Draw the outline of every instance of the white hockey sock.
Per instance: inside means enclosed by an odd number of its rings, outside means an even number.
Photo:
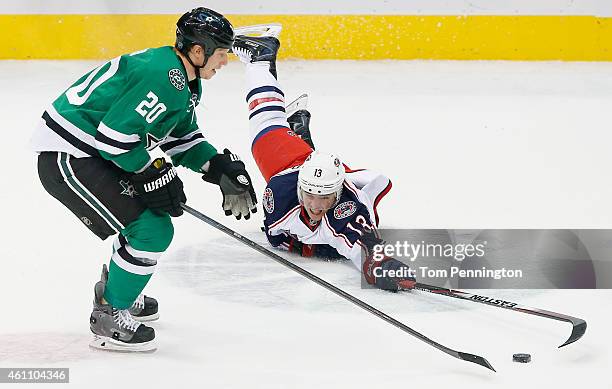
[[[259,62],[251,63],[246,64],[247,88],[247,93],[251,90],[258,87],[266,85],[274,86],[281,89],[280,85],[277,79],[271,74],[269,70],[270,62],[266,61]]]
[[[275,126],[290,127],[286,119],[284,94],[277,79],[269,72],[269,62],[258,62],[246,64],[247,86],[247,102],[249,113],[249,118],[250,138],[252,143],[259,133]]]

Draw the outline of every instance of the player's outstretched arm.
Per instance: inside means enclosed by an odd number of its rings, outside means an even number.
[[[345,257],[338,253],[338,251],[331,246],[326,244],[306,244],[291,236],[286,234],[275,235],[271,235],[266,232],[266,236],[270,244],[274,247],[280,247],[285,249],[290,252],[306,258],[317,258],[329,260],[332,259],[340,259]],[[265,226],[263,231],[266,231]]]
[[[381,239],[373,232],[363,233],[361,240],[364,247],[364,258],[362,270],[365,278],[369,285],[373,285],[381,289],[395,292],[401,290],[413,289],[417,282],[408,266],[402,262],[390,257],[381,254],[380,250],[376,250],[376,246],[383,243]]]

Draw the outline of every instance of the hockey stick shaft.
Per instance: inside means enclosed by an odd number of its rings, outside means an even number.
[[[473,294],[468,292],[438,287],[421,283],[417,283],[414,289],[436,294],[484,304],[497,307],[556,320],[568,322],[572,324],[572,332],[570,336],[560,347],[570,344],[580,339],[585,333],[587,326],[586,320],[554,312],[520,305],[519,304],[501,299],[493,298],[478,294]]]
[[[456,358],[475,363],[494,371],[495,370],[486,359],[480,356],[456,351],[436,342],[417,331],[341,289],[333,285],[260,245],[196,210],[182,203],[182,208],[188,213],[230,236],[272,259],[284,266],[294,271],[343,298],[400,329],[401,330],[446,353]]]

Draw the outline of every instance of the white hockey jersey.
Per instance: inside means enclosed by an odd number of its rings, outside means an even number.
[[[388,178],[368,170],[346,170],[346,177],[341,197],[336,206],[327,211],[322,220],[313,226],[304,208],[300,205],[297,195],[297,182],[299,165],[272,176],[265,190],[262,200],[265,212],[264,222],[266,235],[270,243],[276,247],[281,246],[290,250],[296,239],[306,246],[301,255],[329,258],[338,258],[343,257],[351,260],[356,267],[361,270],[361,249],[363,245],[361,238],[363,234],[371,231],[378,226],[377,204],[390,191],[392,184]]]

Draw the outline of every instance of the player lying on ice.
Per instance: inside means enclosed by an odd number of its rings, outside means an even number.
[[[288,117],[285,108],[285,96],[277,79],[276,58],[280,43],[275,36],[250,37],[238,35],[235,40],[232,50],[246,66],[247,86],[246,100],[248,105],[251,147],[253,156],[267,183],[262,200],[265,212],[264,226],[267,238],[272,246],[281,247],[305,257],[346,258],[362,271],[368,283],[385,290],[395,291],[414,288],[415,278],[381,276],[391,270],[407,270],[407,266],[396,259],[387,257],[376,262],[371,253],[374,245],[381,243],[376,230],[378,224],[377,205],[392,187],[389,178],[368,170],[351,170],[333,154],[315,151],[308,127],[311,113],[300,109]],[[362,265],[362,248],[366,254]]]

